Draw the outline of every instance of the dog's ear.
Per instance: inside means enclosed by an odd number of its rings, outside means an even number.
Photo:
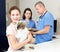
[[[25,28],[25,23],[23,22],[20,23],[20,28],[23,29]]]
[[[20,22],[20,20],[17,24],[17,29],[24,29],[26,24],[24,22]]]
[[[20,27],[20,22],[18,22],[17,25],[17,29],[21,28]]]

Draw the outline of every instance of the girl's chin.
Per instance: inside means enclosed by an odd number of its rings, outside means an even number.
[[[19,21],[16,21],[18,20],[14,21],[15,23]]]
[[[17,23],[19,21],[15,21],[12,23]]]

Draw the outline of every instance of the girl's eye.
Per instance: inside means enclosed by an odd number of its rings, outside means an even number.
[[[15,15],[18,16],[18,14]]]
[[[14,14],[11,15],[14,16]]]

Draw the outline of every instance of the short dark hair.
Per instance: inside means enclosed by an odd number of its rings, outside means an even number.
[[[32,12],[30,8],[26,8],[23,13],[23,14],[22,18],[25,19],[26,18],[25,15],[26,11],[30,11],[31,13],[30,19],[32,19]]]
[[[36,2],[35,6],[39,4],[41,4],[45,7],[44,3],[41,1],[37,1],[39,2]]]
[[[12,6],[9,11],[9,14],[11,14],[11,11],[16,9],[17,11],[18,9],[19,13],[21,13],[20,9],[16,6]]]

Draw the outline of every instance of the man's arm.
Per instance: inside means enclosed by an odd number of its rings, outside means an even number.
[[[49,32],[50,28],[49,24],[48,26],[45,26],[45,28],[39,31],[35,32],[30,32],[35,35],[36,34],[44,34]]]

